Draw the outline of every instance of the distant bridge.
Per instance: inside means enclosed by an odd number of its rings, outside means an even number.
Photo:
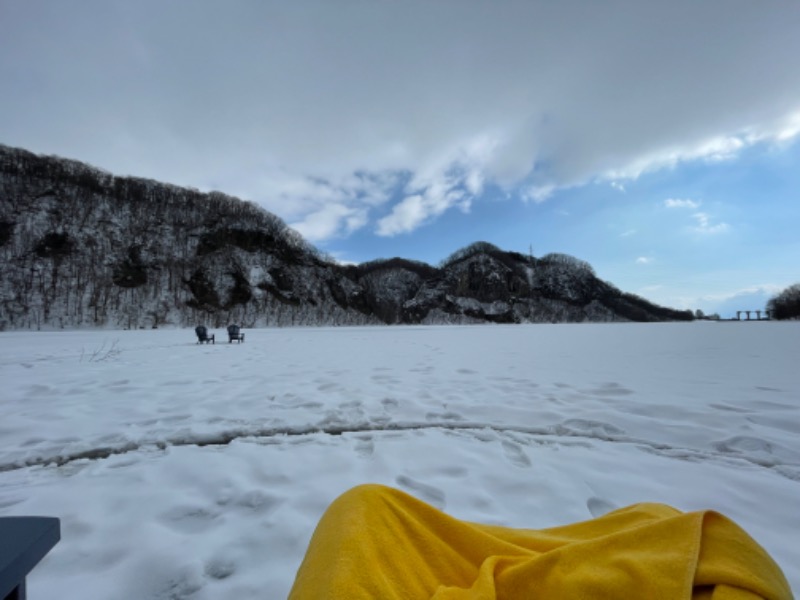
[[[753,320],[770,320],[772,311],[768,310],[763,311],[761,310],[746,310],[742,311],[737,311],[736,316],[736,320],[742,320],[742,314],[746,314],[746,319],[743,319],[748,321]],[[753,313],[757,314],[755,319],[751,319],[751,314]],[[762,317],[762,313],[766,315],[763,319]]]

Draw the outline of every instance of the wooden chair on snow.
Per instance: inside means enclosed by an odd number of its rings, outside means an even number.
[[[215,337],[213,333],[209,336],[207,328],[201,325],[195,328],[195,332],[198,339],[198,343],[210,343],[215,344]]]
[[[235,340],[239,343],[243,343],[245,338],[245,334],[240,331],[240,326],[232,324],[227,327],[227,331],[229,336],[229,343],[231,343]]]

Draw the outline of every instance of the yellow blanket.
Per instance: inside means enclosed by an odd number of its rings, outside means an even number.
[[[716,600],[788,600],[793,597],[785,577],[773,560],[747,533],[723,515],[711,511],[683,513],[661,504],[637,504],[589,521],[543,530],[512,529],[471,523],[458,520],[398,490],[378,485],[363,485],[350,490],[334,501],[320,520],[289,596],[290,600],[358,599],[432,599],[436,600],[545,599],[667,599],[712,598]]]

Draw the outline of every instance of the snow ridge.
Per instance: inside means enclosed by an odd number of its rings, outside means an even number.
[[[800,482],[800,464],[785,464],[775,457],[765,458],[738,451],[737,445],[746,449],[760,449],[766,443],[756,438],[735,438],[715,444],[717,452],[678,447],[623,435],[620,430],[604,423],[572,419],[556,426],[537,428],[505,425],[501,426],[475,422],[396,422],[381,424],[366,422],[343,425],[278,427],[252,430],[242,429],[226,430],[215,433],[173,435],[159,441],[129,442],[116,446],[102,446],[73,453],[37,456],[14,462],[0,463],[0,472],[11,471],[29,467],[54,465],[59,467],[73,462],[85,460],[99,460],[136,451],[165,450],[170,447],[191,446],[225,446],[239,440],[280,443],[281,438],[307,436],[404,432],[436,429],[459,432],[475,432],[477,439],[485,441],[497,439],[494,434],[517,434],[526,436],[528,442],[566,444],[563,438],[577,438],[617,444],[632,444],[644,451],[682,460],[699,461],[717,460],[735,464],[741,461],[774,470],[778,475]]]

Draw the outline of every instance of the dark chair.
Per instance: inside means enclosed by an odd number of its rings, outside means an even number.
[[[209,335],[206,327],[201,325],[195,328],[195,331],[198,339],[198,343],[215,343],[215,338],[214,334]]]
[[[0,600],[26,600],[25,580],[28,574],[53,547],[60,539],[60,522],[58,518],[48,517],[2,517],[0,521]]]
[[[232,343],[234,340],[240,343],[244,343],[245,334],[240,332],[240,326],[232,324],[227,327],[227,331],[229,336],[229,343]]]

